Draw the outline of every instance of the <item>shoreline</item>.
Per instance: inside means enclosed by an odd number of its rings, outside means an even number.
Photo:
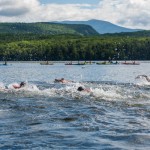
[[[39,63],[46,62],[46,61],[7,61],[7,63]],[[81,62],[79,63],[83,63],[86,61],[48,61],[50,63],[68,63],[73,62],[71,63],[76,63]],[[142,60],[138,60],[134,62],[146,63],[150,63],[150,60],[144,60],[146,61]],[[95,63],[100,62],[104,62],[104,60],[102,61],[103,60],[99,61],[95,61],[93,60],[90,62]],[[125,62],[125,61],[121,60],[117,62],[121,63],[124,62]],[[134,61],[128,60],[126,60],[126,62],[133,62]],[[0,61],[0,64],[4,64],[4,61]],[[85,62],[89,62],[91,61],[87,61]],[[116,61],[115,59],[114,62]]]

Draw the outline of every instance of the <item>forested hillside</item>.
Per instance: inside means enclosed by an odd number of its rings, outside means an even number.
[[[86,35],[98,35],[98,34],[91,26],[87,25],[75,25],[51,23],[0,23],[0,33],[18,34],[37,34],[55,35],[58,34],[69,34]]]
[[[0,60],[21,60],[25,61],[30,60],[106,60],[110,57],[115,60],[150,60],[150,36],[148,30],[143,32],[132,33],[116,34],[110,34],[95,36],[86,36],[62,34],[62,35],[35,34],[8,34],[0,33]]]

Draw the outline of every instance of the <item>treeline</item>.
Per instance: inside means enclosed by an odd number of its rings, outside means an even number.
[[[150,60],[150,36],[135,36],[123,35],[119,34],[113,35],[87,36],[71,35],[50,35],[28,34],[0,34],[0,61],[6,60],[11,61],[30,61],[28,60],[36,61],[57,60],[55,61],[66,60],[107,60],[110,58],[116,60]]]

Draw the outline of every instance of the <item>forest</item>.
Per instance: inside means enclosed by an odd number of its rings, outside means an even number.
[[[129,33],[112,34],[94,35],[89,35],[67,34],[60,34],[56,35],[28,33],[0,33],[0,61],[5,61],[3,60],[12,61],[58,61],[89,60],[108,60],[109,57],[113,60],[150,60],[150,35],[149,31],[139,31],[141,32]]]

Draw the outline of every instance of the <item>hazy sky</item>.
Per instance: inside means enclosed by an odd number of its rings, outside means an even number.
[[[71,3],[69,4],[74,4],[78,3],[79,4],[86,4],[84,3],[92,4],[98,4],[100,0],[40,0],[41,3],[53,3],[62,4],[66,4]]]
[[[121,26],[133,28],[150,29],[150,0],[0,0],[0,22],[32,22],[51,21],[74,20],[86,20],[95,19],[108,21]]]

